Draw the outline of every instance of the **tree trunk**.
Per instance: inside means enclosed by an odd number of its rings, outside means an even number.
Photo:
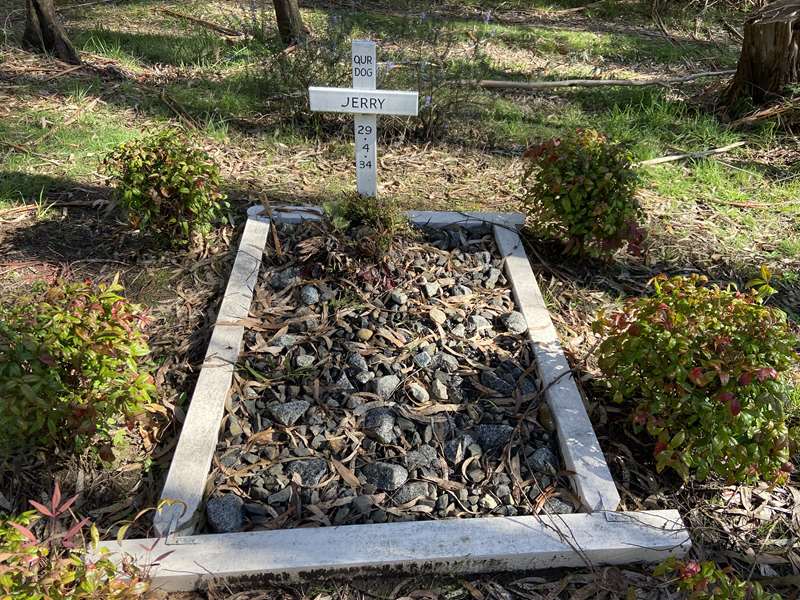
[[[800,59],[798,52],[800,45],[800,0],[777,0],[753,12],[745,21],[743,45],[735,77],[726,92],[725,104],[732,109],[743,96],[749,97],[755,104],[761,104],[780,96],[788,84],[800,81]]]
[[[71,64],[81,64],[79,56],[66,34],[55,13],[53,0],[26,0],[26,24],[22,42],[28,47],[51,53],[61,60]]]
[[[298,0],[273,0],[277,23],[281,39],[287,47],[298,42],[305,36],[305,29],[299,9]]]

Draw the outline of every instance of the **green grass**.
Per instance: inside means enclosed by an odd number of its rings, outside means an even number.
[[[103,29],[84,29],[72,28],[70,32],[75,45],[82,51],[94,53],[118,60],[125,66],[134,67],[143,65],[148,66],[163,64],[184,67],[189,66],[213,69],[223,65],[229,65],[249,59],[252,53],[250,48],[242,43],[228,44],[218,36],[209,32],[193,33],[179,36],[166,34],[144,33],[133,33]]]
[[[623,32],[600,32],[554,28],[541,26],[476,22],[472,20],[450,19],[446,21],[435,19],[358,11],[340,13],[336,27],[355,37],[369,36],[374,38],[395,41],[427,43],[436,38],[453,42],[469,43],[478,38],[485,43],[498,44],[514,51],[527,51],[536,56],[559,56],[589,62],[613,61],[632,64],[639,63],[658,65],[679,65],[683,59],[703,60],[710,64],[730,65],[736,61],[738,49],[731,43],[716,44],[703,41],[682,41],[680,45],[674,45],[663,39]],[[321,28],[331,27],[327,14],[311,13],[311,21]]]
[[[0,207],[14,204],[36,202],[49,191],[57,189],[68,189],[82,183],[96,180],[96,170],[103,155],[114,146],[136,135],[137,131],[124,125],[113,110],[96,108],[83,114],[69,126],[58,127],[69,115],[55,110],[32,108],[16,114],[14,118],[0,122],[0,139],[26,149],[26,153],[15,148],[0,158]],[[42,122],[50,123],[46,129],[41,127]],[[75,91],[80,97],[84,91],[79,89]]]

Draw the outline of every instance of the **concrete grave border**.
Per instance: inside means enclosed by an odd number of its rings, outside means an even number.
[[[158,538],[107,543],[110,551],[123,553],[144,564],[153,559],[147,549],[156,544],[155,555],[172,550],[153,570],[155,584],[168,591],[190,590],[203,579],[257,577],[288,579],[355,572],[363,574],[387,571],[478,572],[656,561],[671,555],[684,555],[692,545],[677,510],[616,513],[620,499],[517,231],[525,217],[515,213],[477,213],[410,211],[406,214],[413,225],[440,228],[451,226],[475,227],[491,225],[519,311],[526,317],[538,374],[557,430],[561,453],[584,513],[519,517],[491,517],[220,534],[192,535],[199,516],[226,402],[244,334],[244,330],[272,220],[290,223],[321,219],[317,207],[273,208],[270,219],[260,205],[248,209],[248,218],[218,316],[161,497],[165,503],[153,519]]]

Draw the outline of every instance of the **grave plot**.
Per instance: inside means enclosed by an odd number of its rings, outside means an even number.
[[[328,282],[310,272],[288,272],[302,256],[285,248],[282,259],[269,257],[259,281],[262,259],[273,224],[319,220],[318,209],[273,209],[271,220],[256,206],[249,216],[219,313],[154,520],[157,538],[106,543],[110,550],[146,565],[161,556],[151,571],[155,584],[168,591],[191,590],[210,578],[228,581],[291,580],[330,576],[398,572],[463,573],[662,561],[668,555],[684,555],[692,545],[677,510],[617,512],[620,500],[516,230],[522,218],[509,214],[411,212],[408,219],[418,227],[442,229],[457,225],[468,230],[492,224],[492,237],[462,231],[469,251],[434,247],[433,242],[450,239],[444,232],[417,243],[410,269],[393,271],[397,280],[413,281],[415,259],[427,270],[436,256],[461,252],[461,271],[494,277],[493,267],[502,271],[493,288],[473,281],[446,283],[430,298],[424,286],[395,289],[382,279]],[[370,299],[385,303],[375,322],[361,295],[350,295],[352,314],[330,312],[341,289],[364,290],[372,284]],[[457,284],[480,290],[482,313],[468,314],[462,302],[449,304]],[[450,370],[441,345],[452,340],[478,348],[460,350],[458,369]],[[330,324],[329,342],[309,344],[308,323]],[[372,465],[384,463],[389,490],[367,481]],[[447,378],[447,399],[433,397],[437,371]],[[305,301],[296,318],[305,330],[293,332],[285,327],[297,303]],[[425,407],[459,403],[459,410],[446,410],[415,419]],[[518,311],[524,318],[528,333],[516,334],[508,316]],[[510,434],[510,444],[504,447],[479,433],[481,425],[492,425],[497,443]],[[242,531],[211,533],[206,517],[231,519],[216,528]],[[384,399],[378,394],[386,377],[395,389]],[[432,364],[422,368],[414,362],[424,350]],[[429,461],[427,467],[408,465],[409,455]],[[344,373],[354,390],[335,390]],[[411,384],[418,383],[429,396],[414,397]],[[471,316],[483,316],[495,332],[477,331],[486,323]],[[551,464],[536,468],[536,457],[546,456]],[[251,375],[233,377],[238,364]],[[361,329],[373,331],[368,340],[358,339]],[[368,411],[382,409],[366,424]],[[351,357],[354,348],[367,364]],[[544,453],[554,441],[558,452]],[[278,373],[288,381],[271,383]],[[266,468],[269,478],[254,478]],[[452,317],[463,309],[463,322]]]
[[[352,258],[319,230],[320,210],[313,208],[265,209],[253,206],[249,217],[154,520],[157,539],[123,541],[111,547],[145,564],[161,539],[169,550],[151,571],[157,584],[168,590],[190,590],[207,579],[291,579],[392,572],[478,572],[656,561],[688,551],[690,543],[677,510],[616,513],[620,499],[517,232],[523,217],[514,214],[409,212],[409,223],[428,232],[402,241],[390,267],[356,269],[354,277],[332,277],[318,265],[345,267]],[[355,40],[352,49],[353,88],[309,88],[311,110],[353,113],[358,191],[365,197],[377,196],[377,114],[416,115],[417,92],[376,90],[376,50],[373,42]],[[274,234],[261,280],[259,274],[271,227],[300,225]]]
[[[559,457],[555,429],[548,410],[543,409],[525,317],[517,311],[490,225],[479,228],[415,229],[393,241],[390,251],[377,263],[328,225],[309,221],[296,225],[280,225],[275,228],[281,251],[268,247],[257,284],[229,406],[209,480],[215,489],[206,506],[207,528],[216,532],[441,518],[574,512],[578,507]]]

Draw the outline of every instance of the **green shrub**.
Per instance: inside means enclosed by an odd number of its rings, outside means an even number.
[[[345,195],[337,201],[326,203],[324,209],[327,217],[334,229],[345,235],[348,240],[352,242],[361,253],[373,256],[380,255],[388,251],[395,237],[407,228],[408,222],[405,216],[392,201],[381,198],[364,197],[354,193]]]
[[[76,497],[63,501],[57,484],[49,507],[32,502],[38,511],[29,511],[12,519],[0,517],[0,596],[4,600],[132,600],[146,597],[150,587],[146,577],[133,565],[125,562],[119,567],[110,559],[106,551],[100,549],[91,561],[83,544],[77,541],[87,523],[87,518],[68,527],[63,523]],[[99,537],[96,528],[91,526],[91,536],[95,546]],[[38,537],[33,531],[42,531]]]
[[[228,204],[220,190],[220,169],[205,151],[195,147],[177,131],[170,130],[125,143],[111,152],[103,161],[103,167],[116,184],[119,201],[126,211],[129,222],[142,231],[153,235],[161,241],[174,245],[187,244],[194,236],[207,236],[215,223],[223,221]]]
[[[604,338],[598,348],[599,367],[608,378],[615,400],[635,402],[632,417],[636,430],[645,430],[656,439],[655,455],[658,471],[669,466],[685,477],[693,470],[701,480],[713,472],[730,481],[746,481],[784,479],[791,466],[789,462],[790,444],[797,436],[788,430],[785,412],[790,400],[786,374],[798,357],[794,349],[799,338],[791,331],[783,311],[762,305],[762,294],[757,291],[741,292],[707,284],[707,279],[699,276],[666,278],[663,274],[653,281],[655,292],[652,296],[629,299],[621,311],[599,316],[592,328]]]
[[[136,305],[131,304],[121,295],[122,287],[115,278],[112,284],[95,286],[88,282],[53,286],[40,296],[20,299],[13,304],[0,306],[0,448],[24,447],[38,444],[47,446],[73,444],[80,448],[96,435],[107,442],[121,417],[135,414],[151,397],[155,390],[151,376],[141,366],[141,358],[148,354],[148,347],[141,331],[145,318]]]
[[[779,595],[766,592],[759,583],[741,580],[727,569],[723,569],[710,561],[699,562],[691,560],[681,560],[671,557],[656,567],[653,574],[658,577],[663,577],[667,576],[676,577],[678,589],[686,594],[690,600],[781,600]]]
[[[528,162],[523,178],[525,190],[524,200],[530,215],[544,233],[564,240],[569,253],[599,256],[612,253],[627,241],[629,252],[640,254],[643,232],[638,225],[640,210],[635,194],[638,178],[632,167],[630,152],[621,145],[609,142],[602,134],[592,130],[578,130],[562,138],[555,138],[529,148],[522,157]]]

